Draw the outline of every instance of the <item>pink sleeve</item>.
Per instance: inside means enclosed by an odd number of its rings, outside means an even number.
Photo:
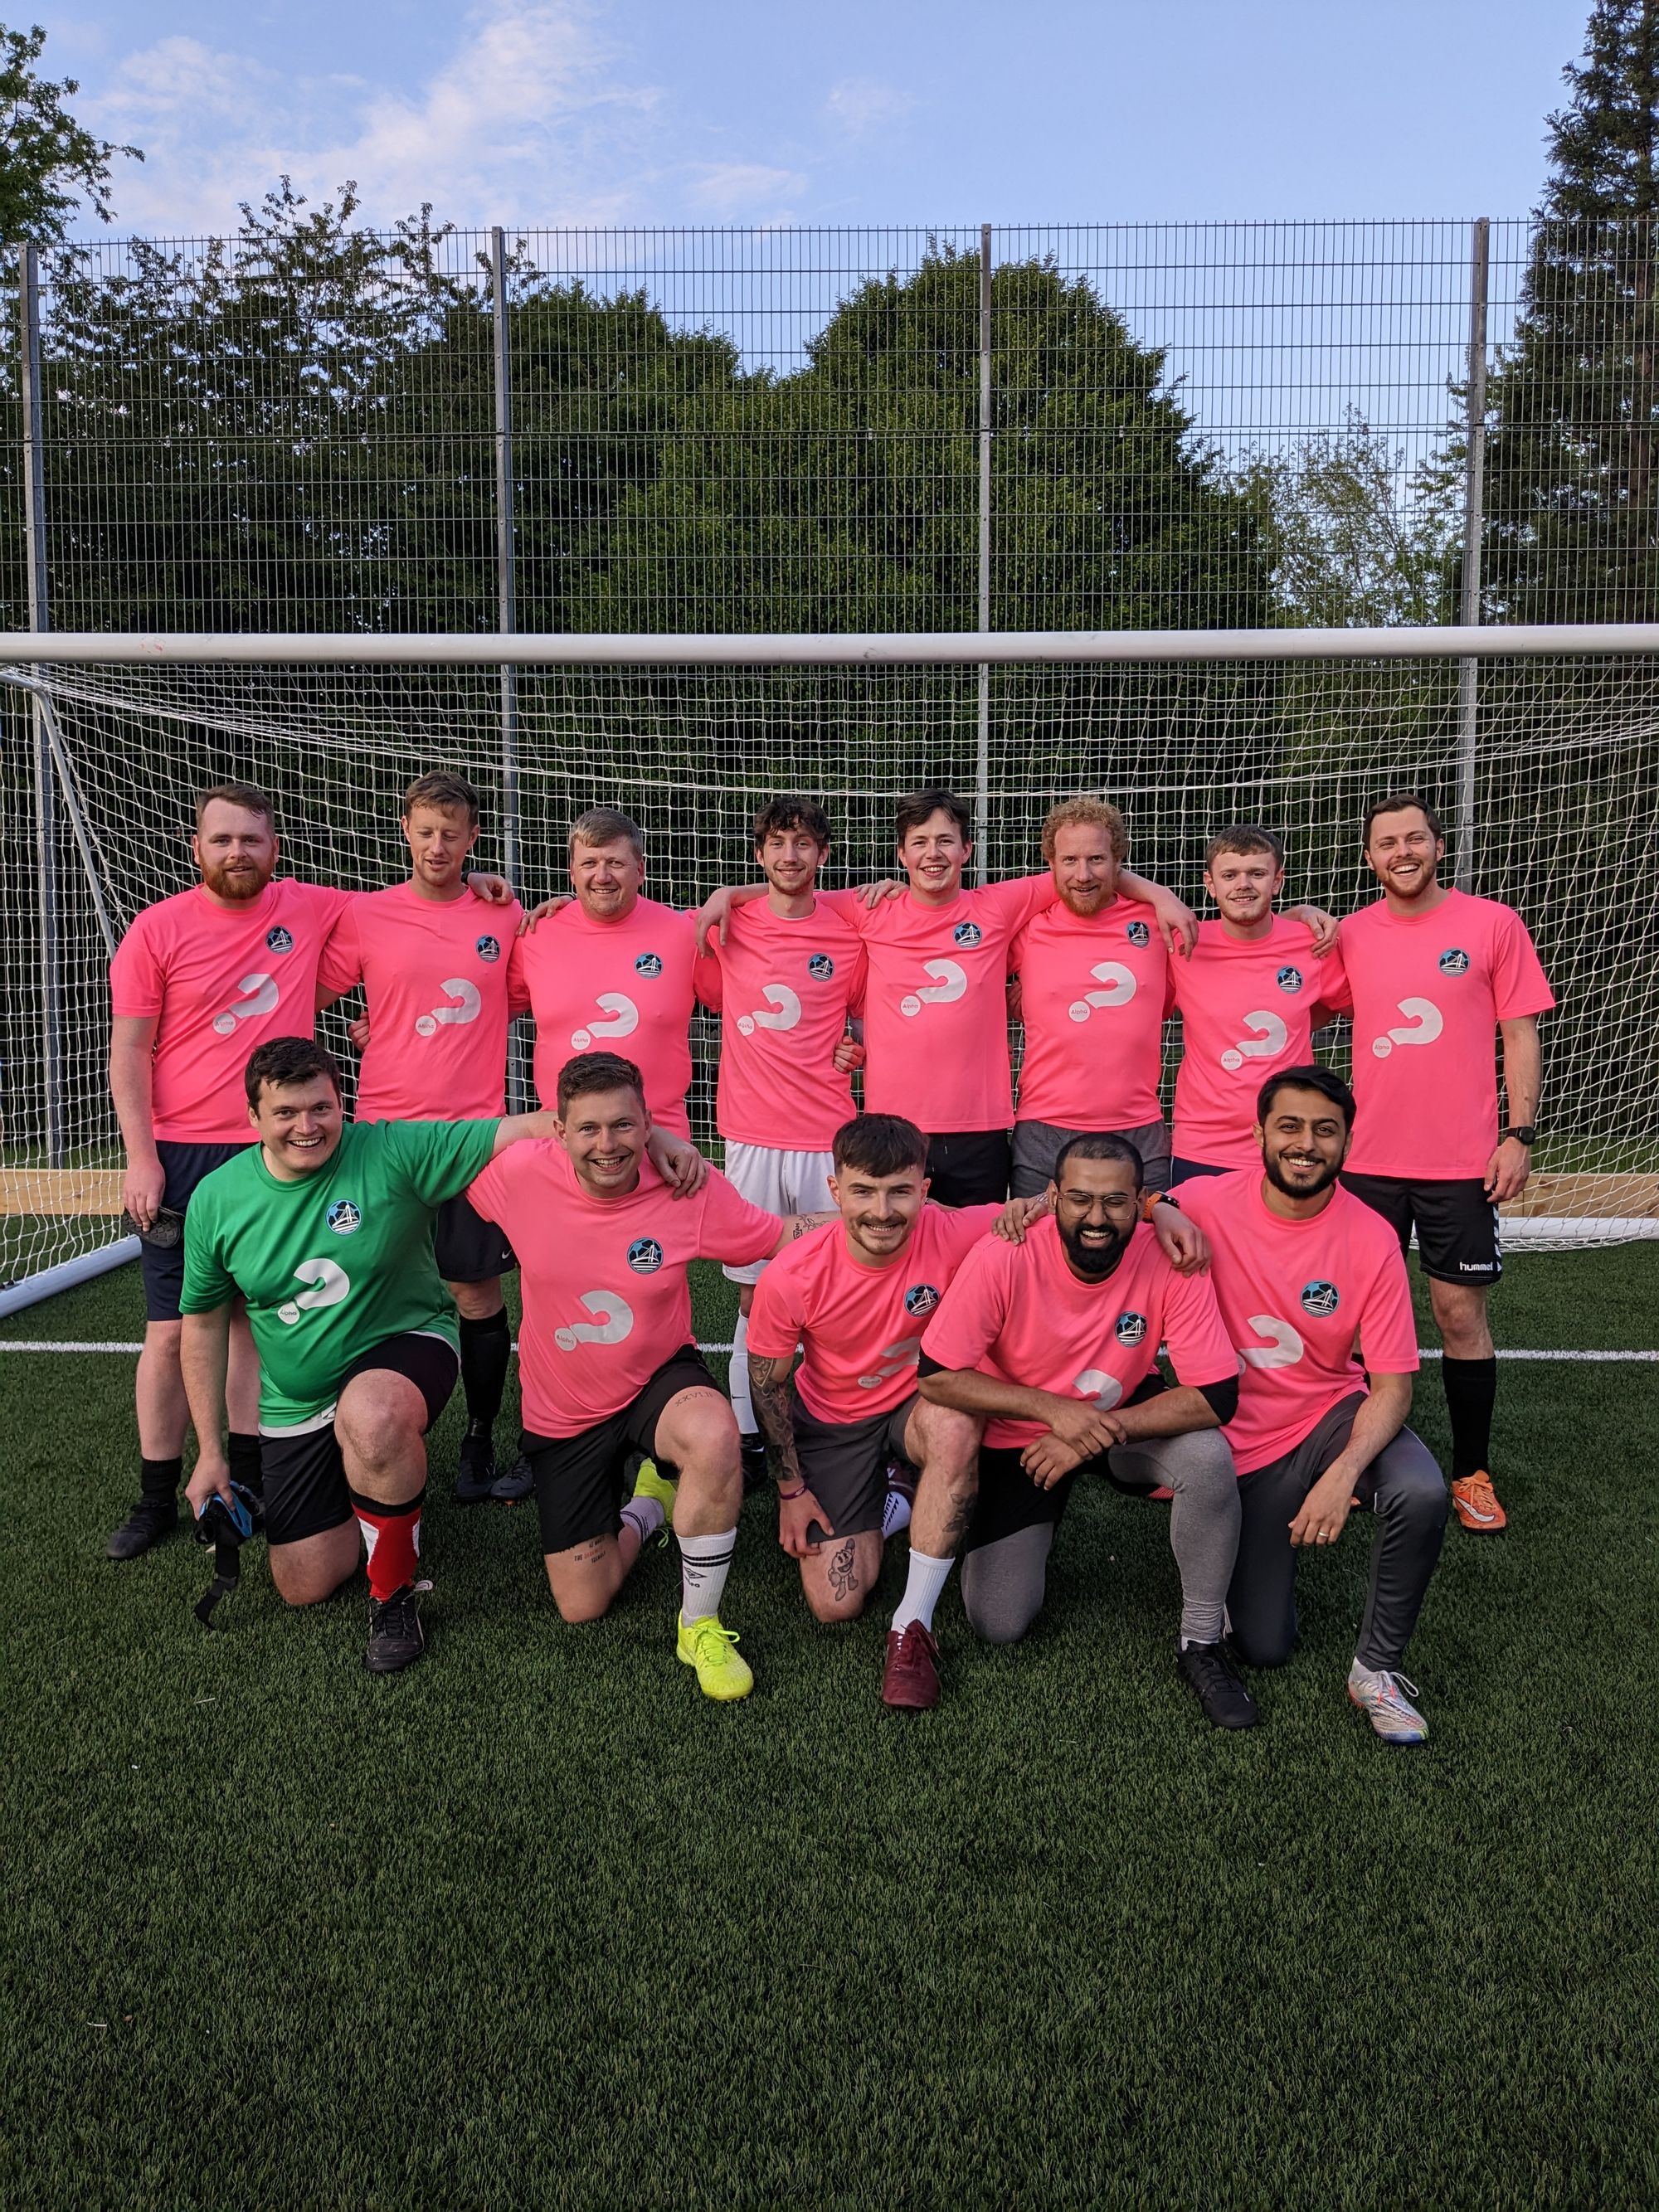
[[[814,896],[850,927],[861,934],[869,915],[874,909],[866,908],[860,890],[848,887],[827,891],[817,890]]]
[[[114,1017],[145,1018],[159,1016],[162,1009],[164,981],[145,916],[140,915],[125,934],[109,965]]]
[[[1527,927],[1519,915],[1508,911],[1500,917],[1494,933],[1492,980],[1496,1018],[1500,1022],[1547,1011],[1556,1005]]]
[[[1164,1334],[1178,1382],[1195,1388],[1234,1378],[1241,1371],[1238,1357],[1228,1337],[1212,1285],[1206,1276],[1181,1277],[1171,1269],[1164,1301]]]
[[[1320,1027],[1322,1016],[1350,1010],[1352,999],[1339,939],[1337,945],[1321,960],[1315,961],[1313,968],[1316,997],[1311,1025]]]
[[[999,1255],[1013,1251],[1012,1247],[982,1242],[969,1254],[952,1279],[922,1338],[922,1354],[945,1370],[972,1370],[1001,1333],[1006,1312],[1006,1263]]]
[[[749,1352],[762,1358],[792,1358],[799,1344],[805,1316],[799,1279],[793,1269],[785,1270],[775,1266],[768,1268],[757,1284],[748,1326]]]
[[[1377,1267],[1359,1321],[1358,1335],[1361,1361],[1369,1374],[1413,1374],[1419,1369],[1416,1328],[1406,1265],[1396,1246],[1391,1243]]]
[[[778,1217],[754,1206],[742,1197],[725,1176],[716,1170],[711,1173],[702,1194],[702,1212],[699,1230],[699,1256],[733,1265],[745,1265],[770,1256],[777,1247],[781,1225]]]
[[[488,1165],[470,1184],[465,1195],[483,1219],[503,1224],[510,1209],[511,1194],[507,1162],[511,1154],[505,1153]]]
[[[723,1005],[723,969],[717,954],[703,953],[696,957],[693,969],[694,991],[698,1004],[713,1012],[720,1012]]]
[[[341,994],[351,989],[362,980],[362,952],[360,932],[354,907],[349,904],[335,921],[324,944],[319,966],[318,979],[319,989],[325,994]]]
[[[960,1267],[974,1247],[991,1231],[1004,1209],[1000,1203],[989,1202],[947,1212],[950,1235],[949,1256],[953,1268]]]
[[[1036,915],[1056,902],[1058,896],[1051,872],[1006,880],[975,890],[975,899],[986,901],[1002,913],[1012,931],[1022,931]]]
[[[530,1011],[532,1003],[526,973],[526,948],[527,939],[515,934],[508,957],[507,983],[509,1013],[519,1014]]]
[[[851,975],[848,1001],[849,1014],[855,1018],[863,1018],[868,977],[868,955],[860,939]]]

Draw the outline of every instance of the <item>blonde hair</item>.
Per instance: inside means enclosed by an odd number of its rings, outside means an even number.
[[[1109,802],[1086,795],[1079,795],[1060,801],[1052,807],[1044,822],[1042,833],[1042,851],[1046,860],[1053,861],[1059,830],[1072,826],[1103,828],[1107,831],[1112,858],[1121,865],[1127,857],[1129,844],[1127,825],[1119,809]]]

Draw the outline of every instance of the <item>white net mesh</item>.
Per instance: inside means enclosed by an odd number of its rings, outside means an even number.
[[[1516,904],[1532,927],[1560,1006],[1546,1024],[1546,1083],[1536,1176],[1522,1208],[1534,1241],[1609,1241],[1643,1231],[1659,1214],[1659,1083],[1652,1047],[1656,940],[1650,828],[1659,792],[1659,665],[1644,659],[1483,662],[1472,836],[1456,837],[1458,669],[1452,661],[1274,661],[1270,632],[1261,659],[1229,665],[1020,665],[992,671],[982,854],[992,877],[1037,868],[1037,825],[1054,797],[1086,788],[1114,797],[1129,817],[1134,863],[1204,908],[1200,878],[1205,837],[1226,820],[1262,821],[1284,833],[1291,853],[1287,896],[1346,911],[1373,890],[1358,861],[1358,823],[1368,799],[1402,784],[1437,798],[1454,832],[1447,865],[1469,889]],[[406,873],[398,805],[407,781],[434,765],[460,769],[485,796],[479,866],[504,860],[501,687],[495,669],[419,666],[104,667],[62,662],[3,677],[8,836],[0,850],[0,959],[5,981],[0,1188],[0,1283],[15,1283],[115,1238],[121,1151],[106,1088],[108,931],[192,879],[187,839],[198,788],[228,777],[255,781],[276,800],[285,873],[373,889]],[[562,887],[567,824],[587,805],[617,804],[646,825],[653,894],[680,903],[751,872],[749,818],[777,790],[804,791],[825,801],[837,829],[832,882],[888,870],[894,797],[926,781],[975,794],[980,708],[975,667],[522,668],[518,674],[517,879],[531,897]],[[713,1028],[699,1016],[693,1127],[711,1142]],[[1322,1054],[1340,1067],[1348,1048],[1340,1031],[1322,1039]],[[329,1039],[349,1060],[339,1013],[326,1019]],[[1166,1086],[1179,1060],[1176,1024],[1166,1040]],[[41,836],[42,748],[50,809]]]

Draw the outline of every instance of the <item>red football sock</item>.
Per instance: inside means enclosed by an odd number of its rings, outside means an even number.
[[[380,1602],[415,1580],[418,1559],[421,1510],[424,1497],[424,1486],[414,1498],[399,1504],[386,1504],[350,1491],[350,1501],[368,1547],[368,1571],[371,1595]]]

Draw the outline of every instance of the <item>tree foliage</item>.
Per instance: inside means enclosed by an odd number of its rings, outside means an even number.
[[[24,32],[0,24],[0,240],[54,242],[64,238],[68,219],[83,199],[104,223],[113,219],[112,161],[117,156],[143,160],[140,149],[100,139],[76,122],[63,103],[80,91],[79,81],[70,78],[55,82],[37,74],[47,33],[39,24]]]

